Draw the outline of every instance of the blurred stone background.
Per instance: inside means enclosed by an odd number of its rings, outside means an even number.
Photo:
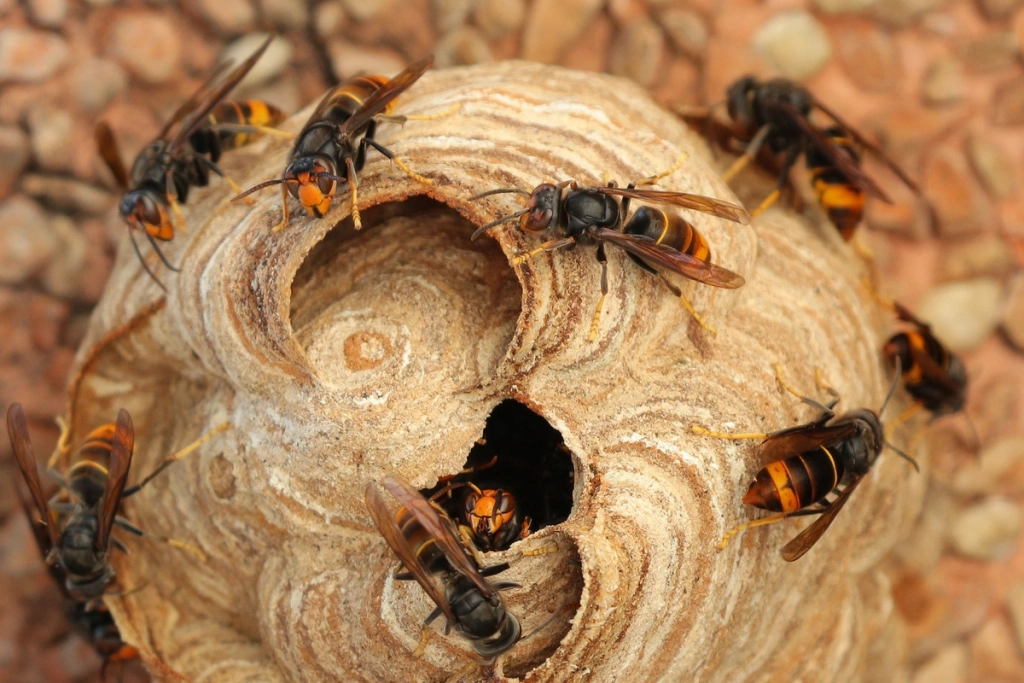
[[[280,35],[236,95],[263,98],[292,113],[320,96],[327,87],[359,71],[393,74],[413,60],[433,51],[439,67],[518,57],[622,75],[643,84],[666,106],[719,103],[729,82],[746,73],[795,78],[889,152],[925,189],[937,212],[937,226],[930,223],[921,203],[873,162],[865,164],[898,202],[891,206],[870,201],[862,238],[875,254],[882,291],[913,307],[967,363],[972,388],[967,410],[981,438],[978,449],[962,417],[947,417],[927,430],[933,453],[928,501],[917,530],[891,561],[895,601],[910,638],[904,644],[913,682],[1024,681],[1024,545],[1020,541],[1024,493],[1024,201],[1020,192],[1024,154],[1024,0],[205,0],[136,2],[112,0],[0,0],[0,408],[20,400],[30,419],[37,455],[49,454],[58,434],[52,419],[63,410],[66,374],[119,246],[125,247],[125,226],[116,218],[112,180],[98,158],[91,132],[100,118],[111,122],[128,163],[221,58],[245,56],[260,42],[253,32],[272,31]],[[8,483],[18,474],[5,437],[0,447],[0,681],[95,681],[100,661],[86,641],[71,633],[62,613],[59,593],[46,573]],[[922,420],[902,428],[908,440]]]

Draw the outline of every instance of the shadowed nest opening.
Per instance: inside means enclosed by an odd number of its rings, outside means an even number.
[[[512,494],[523,518],[530,518],[529,532],[533,533],[566,520],[572,511],[575,476],[572,455],[564,444],[561,434],[545,419],[520,402],[508,398],[497,406],[487,419],[482,438],[471,448],[462,472],[440,482],[434,488],[421,490],[427,498],[449,485],[472,484],[480,490],[502,490]],[[468,486],[460,486],[437,500],[453,519],[462,519],[466,499],[474,490]]]

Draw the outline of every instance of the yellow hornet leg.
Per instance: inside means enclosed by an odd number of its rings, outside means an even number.
[[[361,214],[358,207],[357,184],[356,172],[352,158],[346,158],[346,162],[351,195],[351,213],[353,220],[355,230],[362,230]]]
[[[558,552],[559,548],[557,543],[552,541],[552,542],[545,545],[539,548],[530,550],[522,551],[522,556],[538,556]]]
[[[673,295],[678,298],[683,306],[691,316],[700,326],[713,335],[717,335],[717,330],[709,324],[705,322],[679,288],[674,285],[663,273],[659,272],[656,274]]]
[[[862,277],[862,283],[879,305],[885,309],[895,313],[897,312],[894,300],[884,297],[876,291],[868,274],[864,274]]]
[[[516,256],[511,261],[512,265],[519,265],[544,252],[562,248],[571,245],[576,241],[572,238],[559,238],[561,239],[551,240],[542,244],[538,247],[534,249]]]
[[[705,322],[703,318],[696,311],[692,305],[684,295],[680,295],[678,298],[682,304],[697,323],[712,335],[717,335],[717,330],[709,324]]]
[[[275,233],[280,231],[285,227],[289,220],[288,197],[287,187],[282,183],[282,210],[283,214],[280,222],[272,227],[271,231]]]
[[[418,658],[422,656],[425,651],[428,641],[429,629],[425,625],[421,630],[421,638],[419,643],[413,654],[414,658]]]
[[[174,227],[183,233],[187,233],[184,216],[175,197],[168,195],[167,199],[178,224]]]
[[[205,564],[208,560],[207,556],[202,550],[195,546],[188,543],[164,537],[154,536],[150,534],[146,535],[157,540],[165,542],[170,545],[186,551],[192,554]]]
[[[898,426],[908,420],[922,408],[923,404],[919,401],[914,403],[892,422],[885,430],[886,439],[888,440]]]
[[[67,423],[62,416],[57,416],[55,420],[60,430],[60,434],[54,450],[47,464],[47,470],[54,470],[58,462],[63,460],[64,455],[68,452],[70,445],[70,429]]]
[[[608,290],[608,268],[602,245],[597,252],[598,260],[601,264],[602,268],[601,283],[601,294],[592,319],[588,335],[588,343],[593,343],[596,338],[598,330],[600,318]]]
[[[588,343],[592,343],[596,338],[598,330],[600,317],[601,315],[606,295],[602,293],[600,297],[594,313],[592,319],[588,334]]]
[[[914,455],[918,449],[927,429],[927,423],[922,423],[915,431],[908,448],[909,454]]]
[[[241,194],[242,190],[234,180],[226,174],[222,176],[229,185],[236,195]],[[254,204],[254,200],[251,196],[247,196],[242,199],[250,206]]]
[[[774,367],[777,383],[785,390],[794,396],[802,400],[804,396],[798,392],[790,385],[786,381],[783,376],[782,368],[781,364],[776,363]]]
[[[458,527],[458,531],[465,549],[469,550],[477,564],[483,564],[484,560],[482,554],[477,548],[473,540],[473,534],[471,529],[465,525],[459,523]]]
[[[677,159],[673,166],[666,170],[651,176],[635,181],[635,185],[638,186],[654,185],[663,178],[669,176],[681,167],[688,157],[688,153],[683,152]]]
[[[262,126],[252,126],[253,132],[290,140],[296,138],[297,134],[295,133],[283,131],[279,129]]]
[[[126,490],[122,495],[125,497],[132,495],[147,484],[151,480],[158,475],[171,464],[190,454],[218,433],[225,431],[230,427],[230,422],[225,422],[202,436],[190,444],[173,454],[167,457],[159,466],[139,483]]]
[[[287,132],[273,127],[249,124],[235,124],[219,123],[212,126],[213,131],[230,133],[235,135],[237,140],[238,136],[242,136],[242,142],[236,146],[241,146],[250,142],[257,136],[261,134],[286,139],[293,139],[297,137],[296,133]]]
[[[851,245],[857,255],[870,262],[874,261],[874,254],[868,245],[863,240],[860,233],[855,233],[851,243]]]
[[[839,398],[839,393],[826,380],[822,371],[819,367],[815,367],[815,382],[818,387],[834,398]]]
[[[403,162],[398,157],[394,157],[392,160],[398,167],[408,175],[422,184],[427,185],[434,185],[434,181],[419,174],[412,170]]]
[[[722,179],[728,183],[744,168],[748,165],[751,159],[752,158],[745,154],[735,160],[733,164],[722,174]]]
[[[432,114],[410,115],[379,115],[373,118],[379,121],[395,123],[401,125],[408,121],[427,121],[442,118],[450,115],[461,109],[463,103],[458,103],[445,110]]]
[[[789,516],[787,513],[781,513],[765,518],[754,520],[738,526],[732,529],[725,534],[719,544],[719,550],[724,550],[727,546],[730,540],[736,535],[750,528],[767,525],[783,520]]]
[[[762,203],[749,214],[752,218],[758,216],[773,205],[780,197],[780,190],[775,190],[768,195]]]
[[[143,531],[137,527],[119,517],[115,521],[119,526],[131,532],[140,537],[147,538],[164,543],[191,553],[204,563],[208,561],[206,554],[199,548],[191,544],[181,541]]]
[[[722,179],[728,183],[755,158],[765,140],[770,129],[767,124],[761,128],[748,145],[743,155],[738,158],[722,175]]]
[[[697,425],[691,425],[689,430],[693,433],[714,438],[730,440],[744,440],[765,439],[769,435],[766,433],[727,433],[708,430]]]

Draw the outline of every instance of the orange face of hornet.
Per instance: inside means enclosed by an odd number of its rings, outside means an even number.
[[[337,186],[337,178],[333,162],[325,157],[304,157],[289,165],[284,175],[286,184],[290,192],[300,203],[305,210],[314,217],[321,218],[328,212]]]
[[[480,489],[474,486],[467,495],[465,501],[464,517],[477,543],[482,551],[494,551],[506,549],[515,541],[527,534],[528,523],[522,525],[514,496],[510,493],[499,489]]]
[[[157,200],[147,190],[136,190],[125,193],[120,203],[119,211],[122,218],[131,228],[140,229],[157,239],[165,241],[171,240],[174,235],[174,229],[167,211],[163,203]]]

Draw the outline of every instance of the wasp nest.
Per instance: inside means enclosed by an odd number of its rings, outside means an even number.
[[[706,333],[657,279],[609,246],[610,290],[594,341],[587,340],[602,272],[591,247],[547,253],[513,267],[511,257],[540,243],[508,222],[472,243],[474,228],[520,208],[513,194],[468,200],[486,190],[574,178],[589,185],[649,176],[689,157],[660,187],[734,200],[698,139],[633,84],[611,77],[518,63],[429,72],[399,99],[397,113],[448,115],[379,128],[378,139],[434,184],[424,185],[373,151],[359,181],[364,230],[353,231],[345,192],[323,220],[296,215],[281,233],[269,230],[280,218],[280,194],[258,195],[254,204],[230,203],[228,187],[216,184],[185,207],[189,228],[166,249],[181,274],[164,273],[167,300],[125,247],[78,363],[89,365],[73,400],[73,439],[126,406],[136,424],[135,479],[172,451],[227,419],[232,426],[127,502],[123,513],[143,529],[201,547],[207,561],[159,542],[129,539],[130,554],[117,558],[121,595],[107,598],[125,637],[160,677],[198,680],[395,681],[530,676],[530,680],[867,680],[876,666],[890,673],[898,659],[887,578],[876,566],[910,525],[921,499],[922,480],[903,462],[886,454],[820,543],[799,563],[783,563],[777,549],[808,522],[793,520],[747,533],[719,552],[723,532],[754,514],[739,501],[757,467],[750,444],[693,436],[690,424],[735,431],[769,431],[807,421],[814,412],[777,387],[772,366],[781,363],[791,383],[814,396],[816,367],[843,398],[838,408],[879,407],[888,383],[879,360],[879,322],[858,261],[834,231],[773,210],[749,227],[685,211],[711,245],[714,261],[745,276],[748,284],[732,292],[676,279],[717,335]],[[434,624],[419,658],[420,625],[433,606],[416,583],[392,580],[397,561],[371,523],[362,498],[367,483],[395,474],[424,489],[459,471],[483,435],[515,434],[522,461],[540,473],[551,456],[529,446],[545,430],[557,435],[572,473],[535,483],[566,501],[564,514],[539,521],[537,533],[483,562],[513,561],[501,578],[522,585],[502,593],[528,635],[488,671],[472,658],[468,642]],[[243,186],[281,175],[290,143],[268,139],[224,159],[225,166]],[[284,126],[297,132],[309,110]]]

